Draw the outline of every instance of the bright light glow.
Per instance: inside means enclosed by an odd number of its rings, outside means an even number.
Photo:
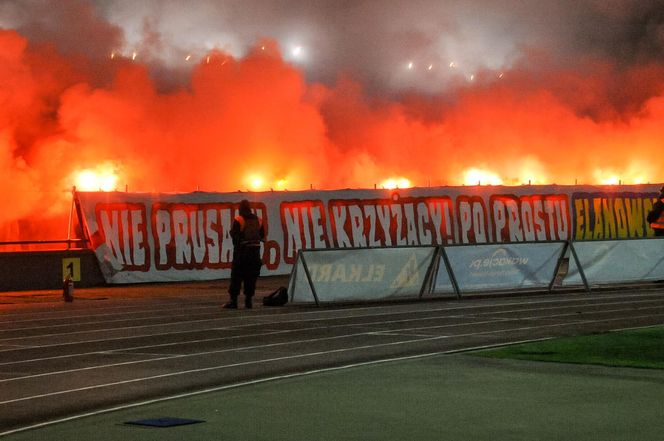
[[[594,174],[595,182],[602,185],[617,185],[621,183],[621,180],[618,174],[615,170],[610,170],[596,169],[593,174]]]
[[[192,56],[189,54],[185,57],[185,61],[189,61],[190,60]]]
[[[619,170],[613,169],[602,169],[598,168],[593,171],[594,182],[602,185],[637,184],[642,184],[652,182],[652,172],[651,165],[646,163],[635,161],[628,165],[623,169]]]
[[[605,185],[617,185],[620,183],[620,179],[616,175],[612,175],[607,177],[606,177],[600,181],[600,184]]]
[[[260,175],[256,174],[252,174],[247,177],[247,182],[251,190],[259,190],[264,189],[264,178]]]
[[[452,68],[456,68],[457,66],[457,65],[453,60],[451,63],[450,61],[449,67]]]
[[[305,46],[298,44],[292,44],[287,46],[291,49],[285,54],[286,58],[293,62],[298,62],[296,63],[303,64],[309,62],[309,54]]]
[[[132,60],[135,60],[137,57],[137,53],[135,50],[132,54]]]
[[[280,180],[276,181],[275,186],[277,190],[284,190],[286,189],[287,181],[286,179],[278,179]]]
[[[381,183],[381,187],[387,189],[401,189],[410,188],[412,185],[409,179],[401,177],[396,178],[389,178]]]
[[[432,70],[433,69],[433,65],[429,65],[428,68],[428,70]]]
[[[413,67],[413,62],[409,62],[408,64],[408,68],[410,71]]]
[[[118,177],[110,166],[106,166],[97,168],[97,171],[89,169],[85,169],[75,173],[74,181],[77,189],[81,191],[114,191],[117,187]]]
[[[463,175],[463,179],[464,185],[502,185],[503,181],[500,176],[493,172],[489,170],[480,169],[476,168],[471,168],[464,171]]]
[[[115,58],[115,52],[112,52],[110,58],[113,59]]]
[[[511,182],[507,185],[527,185],[525,184],[539,185],[546,184],[551,182],[545,168],[537,158],[533,156],[526,156],[520,161],[520,165],[518,166],[517,177],[512,184]]]

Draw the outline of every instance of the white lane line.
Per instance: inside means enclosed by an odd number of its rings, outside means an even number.
[[[175,342],[119,348],[102,351],[98,350],[84,353],[80,353],[57,356],[15,361],[0,363],[0,366],[21,364],[68,358],[101,354],[130,354],[129,351],[140,349],[152,349],[162,347],[185,345],[227,340],[259,337],[278,334],[293,333],[298,333],[321,329],[320,325],[311,327],[276,331],[272,331],[264,333],[256,333],[205,339],[180,341]],[[329,326],[324,328],[326,330],[337,328],[369,327],[399,323],[408,323],[416,321],[422,321],[432,319],[428,318],[407,319],[383,321],[367,322],[352,324],[342,324]],[[494,320],[487,320],[443,325],[443,327],[456,327],[495,323],[500,322],[510,321],[510,319],[496,319]],[[448,318],[445,316],[440,316],[435,318]],[[362,335],[362,333],[358,333],[354,335]]]
[[[387,331],[382,331],[370,332],[366,335],[383,336],[387,336],[406,337],[404,336],[413,337],[431,337],[435,334],[419,334],[415,333],[403,332],[390,331],[386,330]]]
[[[112,320],[96,321],[80,322],[46,325],[21,328],[9,328],[1,329],[0,332],[6,332],[27,331],[43,329],[52,329],[76,326],[95,325],[103,325],[115,323],[136,321],[141,320],[157,320],[184,317],[189,317],[193,314],[177,314],[175,315],[162,315],[149,317],[129,318],[123,318]],[[214,314],[218,316],[221,313],[217,312],[211,312],[204,314],[197,314],[200,315],[212,315]],[[219,319],[219,317],[215,317],[214,319]],[[158,323],[162,325],[166,323]]]
[[[473,309],[500,306],[539,304],[567,302],[572,302],[576,303],[581,302],[590,305],[589,301],[609,299],[614,299],[618,295],[605,296],[594,296],[591,298],[560,298],[556,299],[546,298],[543,300],[529,299],[519,302],[500,302],[501,299],[482,299],[484,303],[477,305],[461,305],[450,309]],[[395,306],[402,306],[400,305],[381,305],[379,306],[355,307],[351,309],[343,308],[320,310],[318,309],[310,311],[291,313],[299,315],[304,314],[319,314],[354,311],[369,310],[378,310],[387,308],[394,309]],[[146,309],[134,312],[129,312],[129,314],[152,314],[156,311],[164,311],[188,309],[206,309],[219,310],[219,306],[202,306],[189,308],[184,303],[181,308],[157,308],[150,306],[146,306]],[[57,320],[74,319],[112,315],[119,315],[120,313],[112,314],[96,314],[82,315],[70,314],[69,316],[56,318]],[[417,309],[404,311],[404,313],[417,312],[422,310],[421,303],[411,304],[412,305],[418,305]],[[652,297],[661,298],[661,295],[654,295],[632,294],[632,296],[641,297]],[[11,321],[0,321],[0,324],[7,323],[29,322],[32,320]],[[478,300],[466,298],[465,301],[476,302]],[[39,329],[43,327],[36,327],[34,328],[16,328],[19,329]],[[261,315],[261,317],[274,316],[275,314]],[[457,302],[458,300],[450,298],[449,302]],[[37,319],[33,321],[43,321],[49,319]],[[90,323],[104,323],[104,321],[98,321]],[[438,300],[434,298],[425,300]],[[623,300],[625,295],[620,296]]]
[[[186,370],[114,382],[58,391],[8,400],[0,401],[0,405],[10,404],[25,401],[62,395],[66,394],[134,383],[183,375],[193,374],[244,366],[261,364],[305,358],[331,354],[408,344],[427,342],[438,340],[513,332],[564,326],[569,326],[569,322],[544,325],[513,328],[472,333],[450,336],[439,336],[368,345],[322,351],[258,360]],[[624,317],[604,320],[578,322],[588,324],[624,320]]]
[[[570,316],[573,317],[578,316],[597,315],[611,313],[629,312],[651,310],[664,309],[664,305],[655,305],[657,306],[642,307],[635,309],[636,308],[620,309],[595,310],[580,312],[575,312],[562,314],[538,315],[521,317],[519,316],[515,316],[503,318],[505,320],[535,320],[540,319],[545,320],[548,318],[553,318]],[[468,317],[475,317],[480,318],[489,316],[491,314],[475,314]],[[528,312],[537,311],[537,309],[532,310],[518,310],[512,312]],[[494,317],[497,322],[502,318]],[[629,316],[625,317],[629,319]]]
[[[8,320],[0,321],[0,325],[5,324],[25,323],[50,321],[54,322],[66,320],[86,319],[100,317],[98,318],[113,316],[145,315],[146,316],[152,315],[156,312],[162,313],[163,312],[176,311],[181,313],[184,311],[192,311],[206,309],[215,310],[219,311],[219,305],[213,305],[193,307],[189,307],[183,304],[179,307],[161,308],[154,308],[133,312],[121,312],[97,314],[73,315],[67,311],[62,311],[63,314],[68,314],[61,317],[55,317],[39,318],[16,320]],[[143,318],[141,317],[137,317],[136,319]]]
[[[591,308],[619,305],[624,305],[631,306],[641,304],[657,303],[657,305],[646,308],[664,307],[664,299],[655,299],[653,300],[623,301],[617,302],[607,302],[598,304],[586,305],[564,305],[551,307],[525,308],[527,309],[522,308],[516,309],[481,312],[472,314],[476,316],[489,315],[496,315],[521,312],[542,311],[547,311],[559,309],[582,308],[586,307]]]
[[[193,295],[189,293],[166,297],[155,294],[148,294],[138,295],[133,298],[119,298],[112,295],[92,297],[84,296],[78,296],[75,305],[85,305],[87,310],[109,311],[134,310],[142,308],[148,308],[148,305],[155,305],[159,307],[167,307],[180,304],[197,305],[217,302],[222,303],[227,296],[226,290],[216,295]],[[61,290],[53,295],[54,302],[47,302],[19,303],[13,302],[10,307],[16,308],[17,305],[30,305],[30,308],[13,309],[8,313],[15,317],[38,315],[46,316],[51,315],[55,316],[70,310],[75,313],[84,310],[70,306],[64,306],[61,297]],[[268,291],[262,294],[268,295]]]
[[[7,362],[0,363],[0,366],[32,363],[58,359],[71,358],[93,355],[103,354],[121,353],[141,349],[152,349],[173,346],[211,342],[235,339],[248,338],[296,332],[303,332],[320,329],[320,325],[314,327],[283,330],[212,338],[179,341],[173,342],[103,350],[98,350],[80,353]],[[408,328],[412,330],[445,327],[456,327],[512,321],[535,320],[545,320],[550,318],[577,317],[577,313],[519,317],[501,317],[488,320],[458,323],[429,327]],[[400,323],[409,323],[419,321],[439,320],[453,318],[465,318],[469,316],[456,316],[440,315],[406,319],[333,325],[324,327],[327,330],[335,328],[379,326]],[[597,314],[630,311],[632,309],[615,309],[611,310],[593,311],[585,314]],[[243,327],[251,327],[255,325],[237,326],[229,329],[239,329]],[[540,309],[532,310],[514,310],[515,312],[534,311],[539,311]],[[640,310],[659,308],[657,307],[648,307]],[[482,316],[482,314],[477,314],[476,316]],[[103,342],[107,340],[99,340]]]
[[[232,339],[249,338],[289,332],[301,332],[320,329],[317,325],[316,327],[285,330],[280,331],[245,334],[236,336],[189,340],[166,343],[119,348],[102,351],[98,350],[80,353],[15,361],[0,363],[0,366],[7,365],[13,365],[67,358],[72,358],[107,353],[107,354],[125,352],[140,349],[152,349],[156,348],[227,340]],[[470,316],[458,316],[440,315],[405,319],[344,324],[326,326],[326,329],[352,327],[359,327],[383,325],[454,318],[466,318]],[[480,321],[460,323],[441,326],[445,327],[449,326],[453,327],[492,323],[504,321],[531,320],[545,320],[550,318],[577,317],[577,313],[520,317],[497,318],[487,321]],[[592,315],[630,311],[634,309],[619,309],[585,312]],[[542,311],[546,308],[526,310],[520,309],[512,312],[519,312]],[[245,327],[254,327],[253,323],[229,328],[235,330]],[[658,305],[651,307],[641,307],[640,310],[651,309],[659,309]],[[486,314],[476,314],[472,316],[478,318]],[[430,327],[409,328],[412,329],[427,329]],[[108,340],[99,340],[94,342],[101,342],[112,341]],[[548,308],[549,309],[566,309],[564,308]],[[21,349],[14,349],[10,351],[16,351]],[[167,334],[156,334],[160,336]],[[606,303],[611,305],[616,303]]]
[[[171,327],[177,325],[187,325],[197,323],[209,322],[222,320],[222,317],[214,319],[206,319],[182,321],[171,323],[166,323],[147,325],[143,325],[114,328],[109,328],[90,330],[66,332],[51,334],[43,334],[19,337],[6,338],[0,339],[0,343],[8,341],[23,340],[35,339],[39,338],[59,336],[69,336],[79,334],[106,333],[112,331],[131,330],[160,327]]]
[[[276,343],[223,349],[219,350],[199,352],[190,354],[180,354],[164,356],[153,358],[106,364],[58,371],[54,371],[6,379],[0,379],[0,383],[6,383],[16,381],[57,375],[68,374],[99,369],[104,369],[116,367],[161,361],[187,358],[203,356],[224,353],[261,349],[283,346],[317,342],[356,337],[367,334],[363,332],[326,337],[296,340]]]
[[[653,324],[655,325],[638,326],[621,328],[613,329],[608,332],[619,332],[635,330],[646,329],[653,328],[662,327],[664,324]]]
[[[465,305],[458,307],[445,307],[429,309],[422,309],[420,304],[418,309],[404,311],[392,308],[387,312],[369,314],[347,315],[349,311],[376,310],[384,309],[385,307],[376,308],[372,307],[348,309],[336,309],[332,310],[290,313],[277,315],[273,314],[258,315],[252,317],[246,316],[222,316],[215,318],[145,325],[68,332],[66,333],[44,334],[0,339],[0,343],[9,341],[26,340],[48,337],[67,336],[79,334],[88,334],[115,331],[143,329],[147,328],[184,325],[214,321],[253,319],[261,319],[265,318],[272,319],[272,322],[255,323],[254,326],[262,325],[305,322],[330,320],[334,318],[339,318],[351,320],[355,318],[390,315],[424,313],[444,311],[455,311],[480,308],[485,309],[487,305],[476,306],[470,305]],[[320,317],[297,320],[280,320],[274,321],[275,318],[298,316],[304,314],[321,314],[330,313],[334,314],[341,313],[346,314],[341,317]],[[529,306],[534,304],[579,302],[575,299],[563,299],[559,301],[548,300],[543,302],[514,302],[502,304],[499,306]],[[627,300],[619,302],[608,302],[605,304],[632,304],[636,302]],[[589,304],[585,303],[578,307],[593,307],[605,305],[603,303]],[[552,306],[547,309],[563,308],[566,306]],[[535,310],[544,310],[548,308],[538,308]],[[162,335],[158,333],[153,335]]]
[[[148,334],[125,336],[100,339],[75,341],[61,342],[51,344],[39,345],[13,345],[21,348],[30,349],[42,349],[55,347],[97,343],[124,340],[130,340],[154,337],[163,336],[178,335],[196,333],[215,331],[224,331],[234,329],[234,326],[230,326],[226,327],[222,327],[206,328],[191,330],[178,331]],[[0,350],[0,353],[11,351],[15,351],[15,349],[10,349],[6,350]],[[63,334],[55,334],[60,336]]]
[[[132,355],[127,351],[132,351],[140,349],[148,349],[182,345],[186,345],[236,339],[261,337],[280,334],[300,332],[309,330],[320,329],[320,327],[283,330],[270,330],[269,332],[231,336],[194,340],[190,340],[167,343],[127,347],[105,350],[99,350],[87,352],[56,356],[6,362],[0,363],[0,366],[23,364],[53,360],[86,356],[101,354],[127,354]]]
[[[160,361],[197,357],[230,352],[270,348],[284,346],[349,338],[365,335],[378,335],[379,332],[372,331],[339,335],[335,336],[282,342],[260,345],[254,345],[238,348],[232,348],[186,354],[179,354],[153,358],[101,365],[58,371],[54,371],[0,380],[0,383],[5,383],[36,378],[102,369]],[[583,324],[598,323],[625,320],[625,317],[600,320],[584,320],[566,321],[562,323],[538,325],[524,327],[474,333],[432,337],[432,339],[445,338],[454,338],[464,336],[481,335],[494,333],[514,331]],[[391,331],[417,331],[458,326],[466,326],[470,324],[454,324],[409,328],[403,328]],[[664,314],[658,314],[627,317],[631,319],[638,319],[664,316]],[[409,341],[427,341],[431,338],[423,338]],[[496,323],[492,321],[486,321],[485,324]],[[522,321],[520,318],[512,321]],[[504,321],[499,321],[498,323],[507,323]]]
[[[567,303],[579,303],[586,306],[591,306],[597,301],[617,298],[629,302],[629,297],[644,298],[661,298],[663,294],[658,292],[650,293],[629,292],[631,293],[610,293],[590,296],[582,293],[545,294],[524,298],[515,302],[513,298],[502,297],[477,299],[466,297],[461,300],[439,297],[425,297],[423,302],[440,301],[445,301],[448,305],[457,304],[462,301],[467,303],[459,306],[451,306],[449,310],[482,309],[507,306],[532,305]],[[284,313],[288,315],[301,315],[324,314],[343,312],[347,314],[356,311],[376,310],[387,309],[394,310],[395,308],[414,307],[414,310],[403,310],[402,313],[418,312],[422,310],[423,303],[419,302],[405,305],[375,305],[360,307],[356,305],[349,307],[325,305],[325,309],[313,309],[308,311],[292,312]],[[143,303],[139,306],[146,308],[128,313],[133,314],[150,314],[160,310],[166,311],[179,308],[171,308],[175,303],[169,303],[166,308]],[[91,308],[100,311],[114,310],[119,308],[135,310],[136,308],[129,306],[123,307],[118,306],[114,307],[97,307]],[[273,313],[253,317],[270,317],[281,314]],[[82,316],[71,314],[67,317],[57,319],[71,318],[75,319]],[[66,311],[54,311],[53,314],[62,314]],[[214,305],[208,307],[214,310],[220,307]],[[205,305],[193,309],[207,309]],[[184,304],[180,305],[186,309],[190,304]],[[209,297],[212,303],[218,299]],[[0,323],[11,323],[11,321]],[[38,313],[29,313],[33,315]]]
[[[172,327],[176,325],[229,320],[240,321],[249,317],[221,317],[214,319],[208,319],[184,321],[180,322],[113,328],[83,331],[77,331],[66,333],[46,334],[31,336],[0,339],[0,343],[8,341],[25,340],[56,336],[70,336],[76,334],[83,334],[130,330],[159,327]],[[259,322],[253,322],[242,325],[231,325],[221,328],[212,328],[214,330],[226,330],[230,328],[234,328],[291,324],[321,321],[332,320],[336,318],[341,319],[351,320],[369,317],[377,317],[393,315],[400,315],[404,313],[391,311],[382,313],[357,315],[336,317],[325,317],[290,320],[278,320]],[[65,344],[90,343],[110,340],[108,339],[98,339],[86,341],[62,343],[51,345],[36,345],[33,347],[38,347],[59,346]],[[408,313],[429,312],[433,313],[448,310],[445,308],[432,309],[408,312]],[[204,328],[200,330],[192,330],[180,331],[183,333],[202,332],[209,331],[211,328]],[[146,336],[155,336],[173,334],[171,333],[157,333]],[[270,318],[275,319],[274,315],[258,316],[258,318]],[[283,318],[289,318],[297,314],[286,314]],[[132,337],[121,337],[118,339],[129,338],[140,338],[143,336],[136,336]],[[344,312],[339,309],[334,312]],[[181,332],[172,332],[176,334]]]
[[[581,324],[598,323],[625,320],[639,319],[657,317],[664,317],[664,313],[660,314],[651,314],[638,316],[634,316],[615,318],[595,320],[578,320],[568,321],[558,324],[544,324],[537,326],[529,327],[535,329],[544,327],[564,325],[566,324],[571,326]],[[401,331],[419,331],[423,330],[444,328],[448,325],[437,325],[435,326],[429,326],[409,328],[402,328]],[[528,321],[539,320],[543,318],[523,319],[516,318],[509,321]],[[491,323],[505,323],[505,321],[496,321],[498,322],[487,321],[486,324]],[[558,315],[558,317],[563,317],[567,315]],[[662,326],[660,325],[650,325],[653,326]]]
[[[140,349],[146,349],[202,343],[235,339],[260,337],[269,335],[289,333],[297,333],[315,330],[320,330],[321,326],[312,326],[314,327],[289,329],[264,333],[255,333],[204,339],[190,340],[139,346],[119,348],[101,351],[97,350],[88,352],[24,360],[15,361],[0,363],[0,366],[39,362],[57,359],[71,358],[105,353],[109,354],[116,353],[126,353],[124,352]],[[431,318],[431,317],[382,321],[367,322],[326,326],[325,330],[336,328],[367,327],[400,323],[408,323],[416,321],[420,321],[442,319],[448,318],[448,316],[438,316]],[[489,320],[460,323],[445,325],[451,327],[493,323],[510,320],[508,319]],[[243,326],[238,326],[231,329],[237,329]],[[254,325],[245,325],[248,327]],[[102,342],[107,340],[99,340]]]

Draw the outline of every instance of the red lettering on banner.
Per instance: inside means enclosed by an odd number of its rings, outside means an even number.
[[[200,204],[168,203],[155,203],[152,208],[152,230],[155,247],[155,265],[158,270],[179,269],[229,269],[232,263],[233,245],[230,235],[233,220],[237,213],[238,203],[204,203]],[[261,203],[252,203],[252,208],[262,220],[267,235],[267,222],[265,205]],[[274,247],[264,247],[264,257],[272,251]],[[272,256],[270,263],[278,265],[278,251],[276,257]]]
[[[529,195],[525,196],[507,195],[492,195],[490,199],[492,229],[496,243],[507,242],[567,240],[571,235],[569,201],[567,195]]]
[[[301,249],[315,249],[328,248],[330,244],[326,230],[326,219],[324,205],[320,200],[310,201],[284,202],[280,204],[280,214],[284,237],[284,261],[289,264],[293,264],[297,256],[297,251]]]
[[[145,204],[119,203],[100,203],[95,206],[95,214],[100,233],[115,259],[123,266],[123,270],[147,272],[150,267],[150,250],[147,240],[147,218]]]
[[[447,197],[400,198],[395,194],[394,199],[342,200],[331,200],[328,204],[332,234],[335,246],[345,248],[424,245],[452,243],[455,239],[452,226],[453,212],[453,204],[451,199]]]
[[[456,201],[457,205],[458,218],[459,226],[460,242],[465,244],[486,243],[490,242],[488,223],[488,217],[484,201],[481,196],[459,196]]]

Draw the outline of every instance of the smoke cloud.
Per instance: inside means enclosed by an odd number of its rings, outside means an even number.
[[[185,8],[177,1],[6,0],[0,3],[0,124],[0,240],[62,238],[66,233],[72,187],[86,185],[129,191],[204,191],[329,189],[379,186],[387,178],[407,178],[414,186],[490,183],[495,175],[505,184],[552,183],[662,182],[664,174],[657,164],[664,140],[664,13],[658,1],[599,0],[545,2],[432,0],[400,1],[195,1]],[[85,176],[100,176],[106,180],[86,181]]]

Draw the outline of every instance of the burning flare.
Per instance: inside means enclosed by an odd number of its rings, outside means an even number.
[[[250,174],[247,178],[247,183],[249,187],[250,190],[255,191],[260,191],[265,189],[265,182],[264,177],[258,174]]]
[[[492,171],[484,169],[476,168],[470,168],[465,170],[463,174],[463,181],[464,185],[502,185],[503,181],[499,175]]]
[[[389,178],[384,181],[380,184],[380,187],[386,189],[404,189],[412,187],[411,181],[409,179],[401,177],[396,178]]]
[[[73,173],[74,177],[73,179],[76,189],[82,191],[112,191],[117,190],[117,186],[119,177],[110,165],[102,165],[93,170],[94,169],[84,169]]]

